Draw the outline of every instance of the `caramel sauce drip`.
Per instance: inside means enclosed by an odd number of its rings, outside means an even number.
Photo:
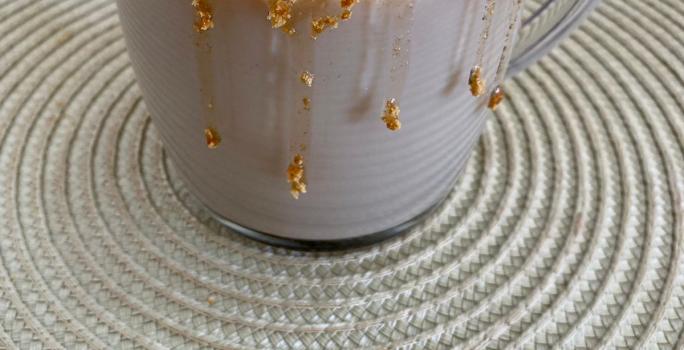
[[[482,68],[484,57],[484,51],[490,35],[492,22],[496,5],[496,0],[487,0],[484,14],[482,19],[484,23],[484,26],[480,35],[477,52],[476,64],[472,69],[469,78],[469,84],[472,96],[478,97],[484,94],[486,89],[486,83],[483,77]]]
[[[487,0],[485,8],[485,12],[482,18],[484,25],[480,37],[477,54],[477,65],[481,65],[483,60],[484,52],[486,45],[490,35],[492,23],[495,11],[496,5],[496,0]]]
[[[200,79],[203,108],[202,113],[204,121],[208,126],[204,129],[205,140],[209,149],[214,149],[218,148],[222,140],[221,136],[217,129],[213,127],[214,123],[213,112],[213,82],[211,69],[212,67],[211,46],[209,43],[208,31],[214,28],[214,15],[213,10],[208,0],[193,0],[191,4],[196,13],[196,18],[193,26],[197,33],[196,44],[197,48],[198,74]]]
[[[483,56],[490,34],[497,0],[486,0],[485,10],[482,18],[484,25],[480,37],[476,62],[470,73],[468,83],[472,96],[481,96],[485,94],[487,87],[483,72]],[[310,2],[297,0],[265,0],[268,4],[268,13],[267,18],[270,22],[272,28],[281,30],[289,34],[295,34],[295,24],[299,17],[304,17],[305,12],[300,9],[295,9],[295,5]],[[311,39],[316,39],[323,33],[331,29],[338,28],[341,21],[349,20],[352,15],[352,9],[361,0],[339,0],[339,13],[325,14],[311,19],[310,30]],[[293,198],[299,199],[301,195],[307,192],[307,185],[305,179],[304,157],[301,153],[297,153],[287,168],[287,180],[290,185],[290,191]],[[385,108],[381,119],[390,131],[399,131],[402,127],[399,104],[396,99],[392,98],[385,101]],[[193,0],[193,5],[197,11],[198,18],[195,25],[198,32],[206,31],[214,26],[211,10],[206,0]],[[510,50],[515,23],[519,20],[519,11],[522,0],[516,0],[515,6],[516,14],[512,14],[506,38],[506,44],[497,72],[497,81],[503,66],[503,62],[507,60]],[[488,107],[494,111],[507,98],[500,81],[497,87],[491,92],[488,102]],[[209,127],[204,131],[210,148],[215,148],[221,143],[221,138],[216,129]],[[314,82],[314,75],[307,71],[303,71],[298,78],[305,87],[312,87]],[[311,97],[305,96],[301,100],[304,111],[310,111],[312,102]],[[401,45],[395,44],[393,48],[393,57],[401,57],[404,51]],[[301,151],[306,148],[302,142]]]
[[[499,105],[505,100],[505,93],[502,87],[506,72],[513,46],[513,40],[515,28],[519,20],[523,0],[515,0],[512,11],[508,19],[508,27],[506,33],[504,46],[497,70],[496,77],[498,84],[495,90],[491,93],[488,106],[491,110],[496,110]]]
[[[409,72],[411,47],[411,34],[414,23],[414,5],[412,1],[397,4],[390,14],[392,18],[390,22],[392,35],[394,36],[389,81],[389,96],[395,97],[385,102],[385,111],[382,119],[385,123],[388,129],[392,131],[397,131],[401,129],[402,124],[399,118],[400,110],[396,98],[400,98],[404,95],[404,91]]]

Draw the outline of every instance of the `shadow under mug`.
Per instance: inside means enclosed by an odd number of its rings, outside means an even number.
[[[488,93],[477,99],[470,94],[467,83],[470,70],[478,61],[485,0],[412,0],[412,7],[388,6],[386,1],[362,0],[354,9],[353,17],[313,41],[308,34],[309,23],[300,23],[294,36],[272,29],[266,19],[267,9],[263,1],[211,0],[215,25],[206,44],[211,46],[210,59],[198,59],[197,33],[193,28],[196,14],[189,0],[118,0],[120,17],[132,63],[147,106],[169,156],[188,188],[219,221],[243,235],[275,245],[304,249],[328,249],[347,248],[376,242],[409,230],[442,202],[454,185],[486,123]],[[509,73],[521,71],[562,38],[597,1],[561,0],[531,3],[525,9],[528,15],[519,27]],[[504,49],[514,1],[497,0],[480,65],[491,90]],[[305,155],[308,193],[293,201],[284,172],[297,151]],[[205,89],[212,89],[212,123],[223,138],[218,149],[207,149],[203,134],[207,121],[200,116],[206,107]],[[396,98],[401,108],[402,130],[390,133],[380,119],[388,98]],[[315,74],[314,87],[307,87],[298,80],[305,69]],[[302,97],[311,99],[310,111],[302,108]]]

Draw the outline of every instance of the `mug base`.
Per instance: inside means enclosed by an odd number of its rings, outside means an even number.
[[[368,246],[393,238],[403,235],[422,222],[439,208],[446,198],[440,200],[422,213],[403,223],[386,230],[357,237],[335,240],[302,240],[283,237],[249,228],[234,222],[217,213],[209,208],[206,208],[214,219],[226,227],[243,236],[256,241],[278,247],[296,250],[311,251],[335,251],[346,250]]]

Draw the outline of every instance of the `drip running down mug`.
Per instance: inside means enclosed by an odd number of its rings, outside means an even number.
[[[477,98],[471,95],[468,85],[468,73],[477,63],[483,29],[486,0],[361,0],[353,9],[353,16],[313,40],[310,35],[311,17],[340,6],[339,0],[300,0],[297,15],[308,18],[294,23],[294,36],[270,27],[267,0],[207,0],[212,8],[214,26],[203,38],[194,28],[197,14],[190,0],[118,0],[119,12],[132,63],[147,106],[167,152],[190,191],[223,223],[240,233],[273,244],[299,248],[341,248],[378,241],[407,230],[443,200],[452,188],[486,123],[488,94],[497,84],[496,72],[506,45],[517,33],[517,43],[512,55],[511,70],[518,71],[537,58],[573,26],[596,2],[588,0],[529,0],[524,4],[522,24],[509,29],[516,0],[496,0],[480,63],[488,92]],[[285,172],[296,153],[303,154],[308,192],[294,201]],[[381,120],[387,99],[394,98],[401,108],[402,130],[391,132]],[[203,133],[209,123],[222,138],[217,149],[208,149]],[[312,88],[299,79],[304,70],[315,75]],[[308,97],[311,108],[304,108],[303,99]]]

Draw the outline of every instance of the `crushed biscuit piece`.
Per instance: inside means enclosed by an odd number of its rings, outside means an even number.
[[[495,111],[500,104],[504,101],[505,97],[505,93],[502,87],[501,86],[497,86],[497,88],[491,93],[490,98],[488,104],[488,108],[492,109],[491,110]]]
[[[197,18],[194,24],[195,30],[198,32],[205,32],[214,27],[213,15],[213,11],[207,0],[193,0],[192,5],[195,9]]]
[[[304,183],[292,183],[290,192],[292,196],[296,201],[300,198],[301,194],[305,194],[307,191],[306,184]]]
[[[352,14],[353,13],[349,10],[344,10],[340,16],[340,19],[343,20],[349,20],[351,18]]]
[[[315,39],[322,33],[326,30],[330,28],[338,28],[338,19],[333,16],[324,16],[326,17],[321,17],[313,20],[311,25],[312,31],[311,36]]]
[[[270,0],[269,11],[267,18],[270,21],[273,28],[284,28],[289,33],[294,33],[294,29],[290,26],[287,28],[285,28],[289,23],[292,18],[292,10],[296,0]]]
[[[311,99],[308,97],[304,97],[302,100],[304,109],[307,111],[310,111],[311,109]]]
[[[314,79],[314,75],[308,71],[305,71],[301,73],[300,78],[301,82],[308,87],[312,87]]]
[[[359,3],[359,0],[341,0],[340,5],[341,3],[341,6],[344,10],[342,14],[341,13],[341,17],[343,20],[347,20],[351,18],[352,12],[353,11],[351,11],[354,6],[355,5]]]
[[[212,127],[207,127],[204,131],[207,145],[210,149],[214,149],[218,148],[222,140],[220,133],[214,128]]]
[[[357,4],[360,0],[340,0],[340,5],[343,10],[343,11],[340,15],[340,19],[343,20],[348,20],[351,18],[352,14],[352,10],[353,6]]]
[[[340,5],[342,9],[347,10],[351,10],[355,5],[359,3],[360,0],[340,0]]]
[[[474,66],[470,73],[468,85],[470,86],[471,94],[476,97],[480,96],[484,93],[486,86],[485,82],[482,77],[482,70],[480,66]]]
[[[385,110],[383,115],[381,119],[386,125],[389,130],[394,131],[399,131],[402,125],[399,118],[400,114],[400,109],[395,99],[390,99],[386,101]]]
[[[291,186],[290,192],[294,199],[299,199],[300,195],[307,192],[305,179],[304,159],[301,154],[296,154],[292,162],[288,167],[287,172],[287,178],[288,182]]]

